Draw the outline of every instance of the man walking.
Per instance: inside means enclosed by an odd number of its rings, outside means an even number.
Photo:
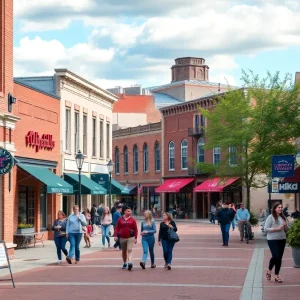
[[[289,204],[286,204],[285,208],[283,210],[283,214],[286,218],[290,216],[288,212]]]
[[[210,211],[210,223],[215,224],[215,216],[216,212],[216,208],[212,203]]]
[[[240,237],[242,242],[244,238],[244,225],[246,221],[248,228],[248,233],[250,238],[252,235],[252,230],[250,222],[249,223],[250,218],[250,214],[248,210],[244,207],[244,203],[241,203],[240,208],[241,209],[238,209],[236,214],[236,218],[239,223]]]
[[[121,216],[122,205],[120,204],[119,203],[116,207],[116,211],[114,212],[112,220],[112,224],[114,229],[114,233],[115,231],[116,225],[119,219],[122,215]],[[116,249],[118,246],[121,251],[120,239],[118,237],[118,239],[115,243],[113,247]]]

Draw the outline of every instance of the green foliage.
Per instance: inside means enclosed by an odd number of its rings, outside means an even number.
[[[297,219],[296,218],[288,231],[287,236],[287,244],[291,247],[296,248],[300,248],[300,220]]]
[[[33,225],[31,224],[21,224],[23,223],[17,225],[19,226],[16,228],[20,229],[33,228]]]
[[[249,221],[252,226],[258,226],[259,224],[259,219],[255,216],[253,212],[250,211],[250,217]]]
[[[242,185],[246,188],[247,208],[250,209],[250,194],[251,188],[261,188],[267,185],[267,178],[258,175],[271,173],[271,159],[272,155],[297,153],[297,146],[290,142],[300,137],[300,85],[294,85],[291,75],[286,75],[282,81],[278,72],[273,75],[268,72],[266,77],[261,79],[251,71],[247,72],[243,71],[244,88],[232,90],[226,93],[216,96],[214,100],[214,109],[198,108],[208,121],[205,129],[205,149],[212,149],[220,146],[221,154],[221,162],[217,165],[199,163],[195,166],[203,173],[210,173],[219,177],[241,177]],[[229,153],[229,147],[236,149],[236,153]],[[234,165],[230,164],[230,160],[235,160]]]

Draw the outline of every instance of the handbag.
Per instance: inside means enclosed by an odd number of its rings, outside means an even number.
[[[168,230],[168,240],[171,241],[175,242],[175,243],[180,241],[178,234],[172,229],[170,227]]]
[[[135,235],[135,234],[134,230],[131,230],[128,225],[127,221],[123,218],[123,219],[125,222],[129,230],[130,237],[134,237]]]

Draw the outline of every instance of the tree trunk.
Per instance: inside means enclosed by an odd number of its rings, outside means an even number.
[[[250,212],[250,207],[251,203],[250,198],[251,190],[251,186],[248,186],[247,184],[246,189],[246,207]]]

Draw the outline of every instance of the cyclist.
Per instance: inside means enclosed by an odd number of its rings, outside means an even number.
[[[250,222],[249,223],[250,218],[250,214],[248,210],[248,209],[245,208],[243,203],[241,203],[240,208],[241,209],[238,209],[236,214],[236,218],[239,223],[240,237],[242,242],[244,238],[244,223],[246,222],[248,226],[248,233],[249,237],[252,237],[252,230]]]

